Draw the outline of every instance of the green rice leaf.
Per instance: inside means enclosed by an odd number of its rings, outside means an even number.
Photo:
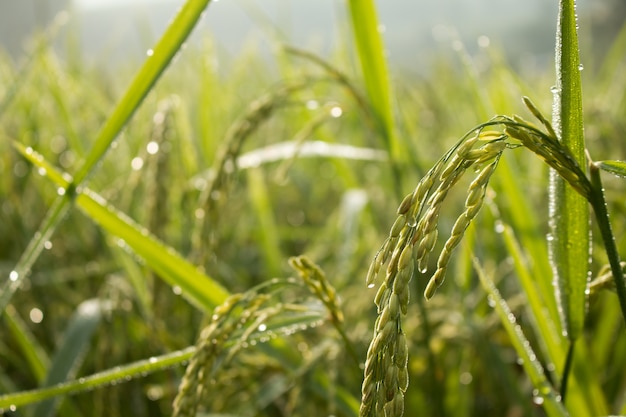
[[[69,378],[74,378],[78,369],[82,363],[85,353],[88,349],[91,337],[99,325],[104,307],[101,301],[94,299],[82,302],[77,308],[70,320],[66,329],[61,343],[53,358],[45,380],[42,386],[51,386],[65,381]],[[50,399],[40,403],[37,407],[34,414],[38,416],[48,417],[53,415],[60,402],[59,400]]]
[[[558,394],[554,389],[546,377],[544,370],[532,349],[530,343],[526,337],[507,303],[501,296],[493,281],[489,279],[477,260],[474,258],[474,265],[482,285],[494,303],[494,307],[510,339],[512,344],[523,364],[524,369],[531,381],[534,388],[533,392],[535,404],[542,405],[548,417],[560,417],[569,416],[562,403]]]
[[[12,305],[7,305],[5,317],[5,323],[9,331],[9,333],[19,346],[21,352],[26,358],[28,364],[37,381],[43,381],[46,374],[46,369],[49,365],[50,361],[45,351],[35,338],[26,324],[21,318],[18,313]],[[8,338],[8,333],[6,337]]]
[[[108,385],[112,383],[124,380],[126,377],[142,375],[179,364],[190,359],[195,351],[195,346],[184,349],[159,356],[117,367],[89,376],[43,388],[15,393],[0,395],[0,408],[17,407],[34,403],[66,394],[75,393],[86,390]]]
[[[599,161],[595,163],[599,168],[616,176],[622,178],[626,178],[626,162],[617,160],[607,160],[605,161]]]
[[[143,377],[148,374],[182,364],[190,359],[196,351],[196,346],[191,346],[184,349],[115,367],[95,374],[68,381],[58,382],[52,385],[37,389],[15,393],[0,395],[0,408],[18,407],[43,401],[37,408],[44,409],[44,404],[50,404],[46,401],[62,395],[73,394],[83,391],[105,386],[138,377]],[[270,323],[267,330],[276,333],[291,333],[303,330],[315,325],[323,318],[321,311],[311,309],[278,318]],[[267,346],[280,358],[284,355],[295,357],[293,350],[279,339],[273,339],[270,343],[257,345],[258,347]],[[357,409],[354,415],[358,412],[358,404],[353,396],[336,386],[335,398],[340,406],[346,406],[351,410]],[[317,389],[326,392],[332,392],[327,382],[321,374],[315,376],[317,383]],[[71,324],[66,335],[75,335],[75,331],[88,322],[81,318],[77,324]],[[301,357],[294,361],[288,360],[295,367],[300,366]],[[56,354],[61,358],[60,362],[67,362],[67,354]],[[85,334],[83,338],[88,339],[89,335]],[[90,299],[89,303],[96,302]]]
[[[80,184],[88,175],[98,162],[102,158],[124,126],[138,108],[143,100],[165,70],[187,38],[207,6],[210,0],[188,0],[184,4],[155,47],[147,52],[147,57],[142,66],[135,76],[127,90],[114,109],[97,136],[91,150],[74,176],[75,185]]]
[[[127,216],[113,207],[103,198],[87,188],[83,188],[75,197],[75,204],[89,217],[106,231],[120,240],[120,244],[131,249],[145,261],[147,265],[173,288],[179,288],[182,294],[197,307],[203,310],[208,311],[220,304],[228,296],[228,292],[218,283],[201,272],[172,248],[161,242],[154,236]],[[71,184],[68,180],[68,176],[62,174],[46,161],[36,152],[19,144],[15,144],[16,148],[32,163],[43,171],[49,179],[55,182],[56,186],[63,190],[67,189]]]
[[[590,215],[587,201],[563,180],[555,171],[550,170],[550,218],[551,232],[549,246],[557,298],[564,330],[570,340],[574,340],[582,333],[586,307],[586,289],[589,278],[590,238]],[[583,133],[582,94],[576,18],[574,0],[560,0],[556,42],[556,62],[557,82],[554,90],[553,125],[560,140],[570,151],[581,167],[585,166],[585,150]]]
[[[348,3],[354,37],[368,97],[375,114],[389,151],[393,160],[404,160],[399,143],[395,139],[391,89],[383,42],[380,33],[375,4],[374,0],[350,0]]]

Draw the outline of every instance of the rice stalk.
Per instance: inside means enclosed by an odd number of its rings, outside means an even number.
[[[397,404],[403,396],[408,383],[404,378],[405,369],[396,358],[402,357],[406,340],[402,327],[402,318],[407,314],[409,298],[409,283],[416,267],[421,274],[427,272],[429,255],[434,250],[439,236],[438,225],[443,204],[449,193],[467,171],[471,169],[476,173],[467,191],[464,209],[452,227],[450,234],[438,256],[437,267],[427,283],[424,293],[425,299],[431,299],[443,281],[449,264],[452,252],[460,243],[468,226],[475,218],[483,204],[489,181],[495,170],[502,154],[507,149],[526,148],[537,155],[550,166],[583,197],[589,198],[592,190],[591,184],[569,150],[558,141],[550,124],[529,99],[525,98],[524,102],[543,125],[546,133],[519,117],[498,116],[470,131],[438,161],[418,184],[413,192],[404,197],[397,210],[398,216],[394,222],[387,238],[369,266],[365,284],[372,288],[383,265],[387,264],[384,281],[380,285],[374,300],[378,310],[373,337],[367,354],[362,391],[361,416],[403,416],[402,408]],[[502,130],[486,130],[498,126]]]
[[[215,308],[208,324],[201,332],[196,345],[196,350],[191,359],[180,384],[178,393],[173,403],[173,417],[191,417],[196,415],[198,410],[208,399],[208,392],[211,386],[217,367],[224,364],[216,364],[217,358],[224,353],[228,353],[227,343],[236,331],[243,327],[252,328],[258,317],[262,317],[265,313],[263,307],[269,296],[265,294],[246,293],[248,294],[235,294],[231,296],[221,305]],[[243,336],[249,336],[249,332],[244,332]]]
[[[272,116],[277,109],[283,106],[292,93],[304,87],[305,84],[298,83],[282,86],[275,91],[268,93],[251,103],[248,107],[246,114],[232,124],[226,133],[212,170],[208,185],[204,187],[199,197],[198,208],[203,211],[204,215],[197,218],[192,237],[192,246],[194,250],[193,258],[198,259],[200,263],[208,257],[216,243],[213,231],[219,216],[219,209],[226,201],[229,180],[236,173],[236,159],[240,155],[243,144],[258,128]],[[206,240],[209,236],[209,246],[207,249]]]

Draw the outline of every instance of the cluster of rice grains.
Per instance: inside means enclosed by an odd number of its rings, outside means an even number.
[[[403,416],[404,394],[408,386],[407,354],[408,350],[406,338],[402,328],[401,318],[407,313],[409,298],[409,283],[416,267],[422,274],[427,271],[429,255],[436,245],[438,236],[438,222],[443,202],[451,189],[468,170],[476,174],[469,186],[463,211],[454,224],[437,260],[437,268],[427,284],[424,295],[429,300],[443,281],[452,252],[459,244],[467,228],[482,206],[489,181],[504,150],[523,146],[535,153],[553,168],[581,194],[588,196],[590,186],[584,173],[565,147],[561,145],[549,123],[528,99],[524,97],[524,102],[548,131],[544,132],[519,117],[498,116],[468,133],[450,150],[443,156],[418,184],[414,191],[404,198],[397,211],[398,216],[392,227],[388,237],[374,258],[369,268],[366,280],[367,286],[371,288],[383,265],[387,264],[384,280],[380,286],[375,297],[378,313],[373,338],[368,350],[365,366],[360,416]]]
[[[219,368],[223,367],[231,361],[236,353],[243,347],[245,342],[258,327],[260,323],[280,313],[280,306],[268,305],[269,295],[250,293],[232,295],[221,305],[215,308],[209,323],[202,331],[196,344],[196,350],[187,367],[176,397],[173,404],[173,417],[179,417],[196,416],[199,408],[210,403],[210,391],[215,385],[215,375]],[[237,336],[239,340],[234,343],[229,343]]]

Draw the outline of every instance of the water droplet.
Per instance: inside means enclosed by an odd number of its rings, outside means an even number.
[[[179,286],[173,286],[172,288],[172,292],[176,295],[181,295],[182,293],[182,288]]]
[[[53,247],[53,246],[52,242],[48,240],[44,242],[44,249],[49,250]]]
[[[146,53],[146,55],[150,57],[151,55],[152,57],[154,53],[153,49],[148,49]]]
[[[487,298],[487,302],[490,307],[494,308],[496,306],[496,302],[492,295],[488,295]]]
[[[333,106],[330,110],[330,115],[334,118],[339,118],[343,113],[343,111],[341,107],[337,106]]]
[[[266,324],[261,324],[258,326],[258,330],[262,332],[266,330],[267,330],[267,328]]]
[[[38,324],[42,322],[44,316],[42,310],[39,310],[41,309],[35,307],[31,309],[29,313],[29,317],[32,322],[36,324]]]
[[[504,232],[505,228],[505,227],[502,221],[498,220],[495,222],[495,226],[494,228],[496,233],[500,234]]]
[[[159,150],[159,145],[158,143],[154,141],[150,141],[147,145],[146,148],[148,153],[152,155],[156,154]]]
[[[537,405],[542,405],[544,402],[544,398],[540,396],[534,396],[533,399],[533,403]]]
[[[584,67],[582,63],[578,65],[578,69],[579,71],[583,71]]]
[[[152,364],[156,363],[159,360],[155,357],[150,357],[148,360],[149,363]]]
[[[478,42],[478,46],[482,48],[487,48],[490,44],[490,39],[489,37],[485,35],[481,35],[480,37],[479,35],[477,42]]]
[[[374,287],[375,285],[375,283],[369,283],[371,284],[367,285],[367,288],[371,288],[370,289]]]
[[[459,378],[459,382],[463,385],[468,385],[472,382],[473,378],[472,374],[468,372],[464,372],[460,374]]]
[[[60,196],[64,196],[66,193],[66,192],[65,188],[61,187],[60,186],[57,190],[57,194]]]
[[[39,175],[44,176],[47,174],[47,170],[45,168],[41,167],[39,167],[37,171]]]
[[[18,280],[19,276],[19,275],[17,271],[14,270],[9,273],[9,279],[14,282]]]
[[[138,171],[139,170],[143,167],[144,163],[143,159],[140,157],[136,157],[132,159],[131,163],[131,167],[134,171]]]
[[[556,86],[552,86],[550,89],[550,91],[554,94],[556,94],[560,92],[560,89]]]

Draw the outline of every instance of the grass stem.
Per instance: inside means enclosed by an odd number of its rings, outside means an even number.
[[[601,180],[599,167],[595,162],[590,162],[589,166],[592,188],[589,202],[593,208],[598,224],[611,270],[614,279],[620,306],[625,323],[626,321],[626,284],[622,270],[620,259],[610,222]]]

